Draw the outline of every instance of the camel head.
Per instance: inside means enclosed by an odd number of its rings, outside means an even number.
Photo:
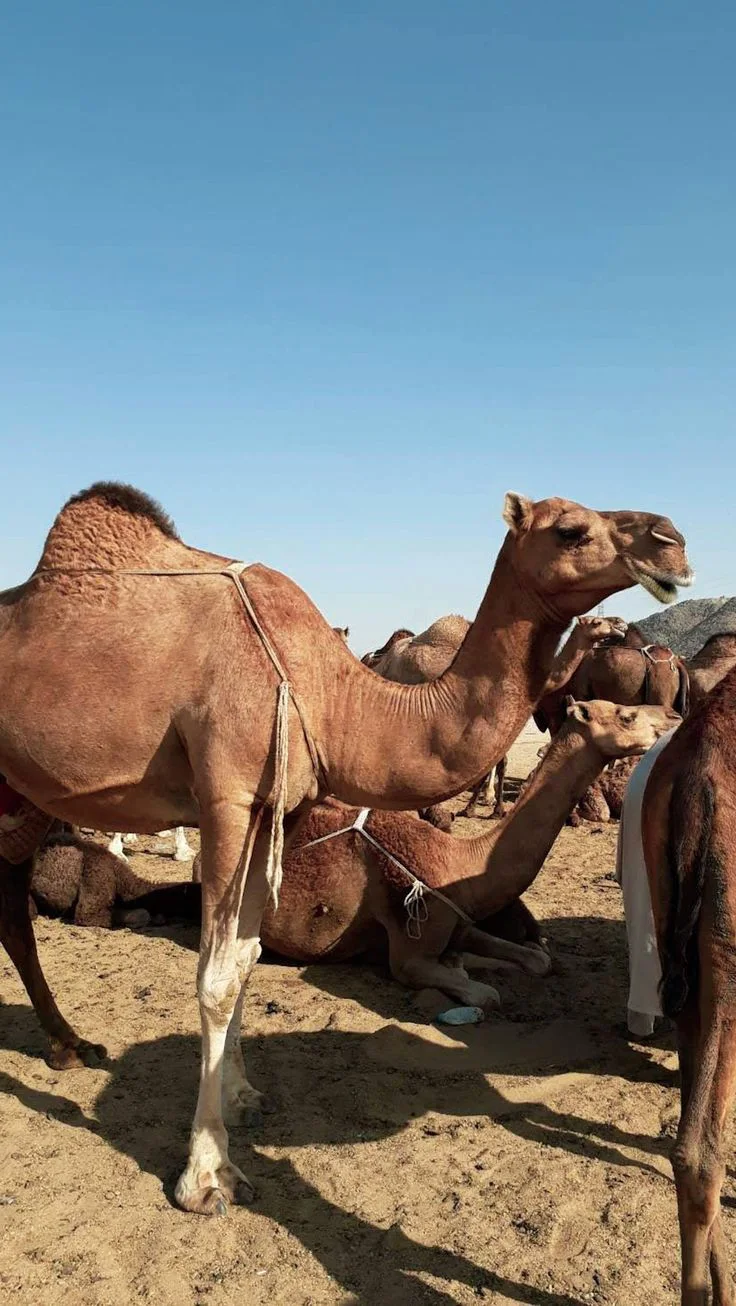
[[[565,621],[590,609],[612,594],[639,583],[661,603],[672,603],[677,597],[677,587],[691,585],[694,578],[685,553],[685,541],[667,517],[635,511],[596,511],[566,499],[552,498],[535,502],[516,494],[507,494],[502,515],[510,530],[504,548],[521,583]]]
[[[617,758],[633,755],[641,755],[654,745],[660,736],[679,725],[682,719],[678,714],[670,709],[657,706],[625,706],[602,700],[578,702],[568,695],[566,702],[566,715],[569,726],[582,732],[593,743],[602,755],[608,758]]]
[[[334,631],[342,641],[344,643],[347,645],[349,640],[349,627],[339,628],[341,627],[333,627]]]

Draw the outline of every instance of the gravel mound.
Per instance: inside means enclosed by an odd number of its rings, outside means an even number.
[[[648,641],[666,645],[682,658],[691,659],[713,635],[736,632],[736,597],[721,596],[716,598],[690,599],[657,611],[645,618],[634,623]]]

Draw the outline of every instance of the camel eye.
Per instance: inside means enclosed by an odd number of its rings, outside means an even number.
[[[559,538],[567,544],[578,544],[588,540],[588,533],[585,526],[581,525],[579,526],[560,526],[556,527]]]

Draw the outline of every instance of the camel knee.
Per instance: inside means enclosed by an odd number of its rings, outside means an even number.
[[[709,1227],[713,1222],[718,1212],[721,1188],[725,1174],[725,1167],[720,1148],[715,1141],[704,1137],[695,1142],[677,1140],[671,1158],[678,1198],[686,1206],[688,1215],[699,1225]]]

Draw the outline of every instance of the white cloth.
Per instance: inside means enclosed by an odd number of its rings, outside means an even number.
[[[655,1017],[662,1014],[658,990],[661,973],[643,846],[641,825],[642,807],[646,787],[655,762],[676,731],[672,730],[660,737],[656,744],[644,755],[632,773],[623,799],[617,846],[616,877],[622,888],[629,954],[629,972],[628,1023],[632,1033],[643,1034],[652,1032]]]

